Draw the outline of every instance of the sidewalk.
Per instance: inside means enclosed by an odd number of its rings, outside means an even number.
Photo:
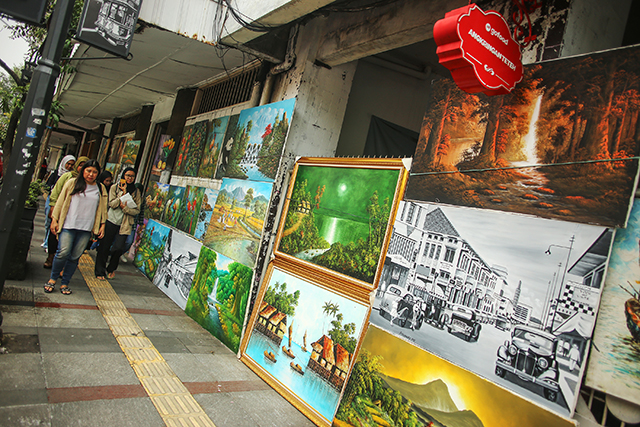
[[[311,422],[236,358],[234,354],[191,319],[130,263],[121,263],[114,280],[98,281],[93,277],[93,251],[81,259],[81,264],[70,284],[73,294],[66,296],[59,293],[59,283],[54,293],[44,294],[43,286],[51,271],[41,267],[47,255],[40,246],[44,235],[44,214],[41,208],[36,218],[29,259],[29,270],[25,281],[7,281],[0,299],[0,309],[4,317],[3,325],[5,354],[0,354],[0,426],[7,426],[160,426],[311,426]]]

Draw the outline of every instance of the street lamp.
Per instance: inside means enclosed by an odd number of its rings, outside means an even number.
[[[575,234],[570,239],[570,246],[566,246],[551,244],[545,252],[545,254],[550,255],[551,253],[551,247],[556,247],[564,249],[568,249],[567,258],[565,262],[565,265],[556,300],[556,304],[550,327],[550,331],[553,332],[554,325],[559,306],[560,298],[564,284],[570,258],[570,257],[575,239]],[[551,299],[549,302],[549,309],[551,305]],[[545,327],[546,325],[546,319],[545,321]]]

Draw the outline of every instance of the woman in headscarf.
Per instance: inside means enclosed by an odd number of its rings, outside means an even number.
[[[50,201],[49,194],[59,178],[65,173],[73,170],[76,159],[74,155],[65,155],[59,165],[57,171],[51,173],[45,184],[45,190],[48,194],[45,204],[45,214],[46,218],[45,225],[45,236],[41,246],[47,248],[50,231],[51,217],[49,203]],[[51,262],[45,262],[44,268],[51,268]],[[51,261],[54,260],[52,256]]]
[[[119,184],[112,186],[109,192],[109,207],[104,236],[98,247],[94,272],[97,279],[104,280],[106,276],[111,279],[115,277],[115,273],[127,238],[130,234],[135,220],[135,216],[139,213],[142,200],[142,195],[135,185],[136,170],[128,166],[123,172],[123,178]],[[121,200],[131,198],[133,203]]]

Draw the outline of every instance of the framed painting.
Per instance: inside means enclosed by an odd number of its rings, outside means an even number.
[[[339,403],[340,398],[369,315],[368,298],[364,295],[359,299],[347,296],[343,285],[329,280],[304,276],[301,267],[281,264],[276,260],[268,268],[242,342],[241,360],[315,423],[319,425],[330,425]]]
[[[113,182],[116,182],[120,167],[120,165],[116,163],[106,163],[105,168],[105,170],[111,172],[111,173],[113,177]]]
[[[142,234],[133,262],[136,267],[151,280],[153,280],[159,263],[163,254],[165,245],[169,236],[170,228],[153,220],[149,220]]]
[[[205,188],[195,186],[187,185],[183,197],[183,201],[180,207],[176,228],[190,235],[194,234],[203,200]]]
[[[108,148],[110,139],[106,138],[102,138],[101,144],[99,150],[97,158],[98,163],[102,166],[106,165],[106,161]]]
[[[398,209],[379,284],[373,302],[371,323],[498,385],[563,417],[571,417],[577,402],[599,304],[602,284],[614,232],[606,227],[560,221],[496,211],[402,201]]]
[[[124,145],[122,159],[121,163],[126,165],[131,166],[135,165],[138,154],[140,148],[141,142],[140,140],[127,140]]]
[[[175,175],[195,177],[197,174],[208,133],[209,120],[202,120],[184,127],[181,144],[177,154],[174,170]]]
[[[428,426],[467,426],[500,427],[507,426],[530,427],[544,426],[575,427],[575,422],[555,415],[493,383],[373,326],[367,330],[333,424],[339,426],[376,427],[381,425]]]
[[[205,147],[203,153],[197,176],[205,178],[213,178],[215,175],[220,153],[229,121],[229,116],[226,116],[212,119],[209,125],[209,131]]]
[[[167,165],[167,161],[175,146],[175,140],[169,135],[163,135],[160,134],[157,151],[152,165],[151,174],[159,177],[164,169],[165,171]]]
[[[272,183],[224,178],[222,182],[203,241],[206,246],[230,258],[250,266],[254,265],[273,186]]]
[[[122,163],[123,152],[126,142],[131,140],[135,137],[135,132],[129,132],[124,134],[120,134],[114,137],[112,142],[107,161],[109,163],[115,163],[119,164]]]
[[[169,193],[170,185],[157,182],[150,182],[147,188],[147,192],[145,196],[144,214],[146,218],[153,219],[161,221],[166,201]]]
[[[287,259],[297,261],[348,280],[354,281],[368,289],[375,288],[381,271],[382,263],[398,201],[403,193],[407,172],[401,160],[389,159],[341,159],[303,158],[296,163],[283,210],[285,214],[281,220],[275,245],[275,253]]]
[[[219,191],[220,190],[208,188],[204,190],[204,194],[194,234],[195,238],[202,241],[204,240],[212,217],[214,208]]]
[[[184,187],[169,185],[169,191],[165,203],[162,217],[162,221],[168,225],[176,228],[179,217],[181,207],[183,203],[183,199],[186,188]]]
[[[241,335],[247,314],[248,302],[250,295],[253,272],[250,268],[228,258],[206,247],[202,247],[194,275],[193,282],[186,305],[185,312],[199,324],[222,342],[236,354],[239,350]]]

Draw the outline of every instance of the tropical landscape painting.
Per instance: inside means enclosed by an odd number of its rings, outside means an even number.
[[[145,216],[150,219],[161,220],[162,218],[165,205],[169,192],[170,187],[169,184],[164,184],[157,182],[150,182],[148,186],[145,198]]]
[[[626,229],[617,230],[612,250],[593,339],[593,348],[589,361],[585,383],[589,386],[640,406],[640,320],[640,303],[639,299],[640,281],[640,258],[639,253],[640,231],[640,202],[636,199]]]
[[[202,120],[190,125],[185,126],[183,131],[181,143],[177,155],[174,167],[174,174],[193,177],[197,176],[197,174],[208,133],[208,120]]]
[[[149,220],[140,239],[138,249],[134,258],[134,265],[151,280],[154,278],[159,262],[162,257],[163,251],[169,235],[170,228],[153,220]]]
[[[141,142],[140,140],[127,140],[124,146],[123,151],[121,162],[122,164],[131,165],[135,165],[135,164],[140,146]]]
[[[162,219],[163,222],[175,228],[177,225],[185,191],[186,187],[175,186],[171,185],[169,189],[165,203],[164,208]]]
[[[193,235],[195,230],[204,195],[205,187],[190,186],[188,185],[185,190],[179,212],[176,228],[185,232],[188,234]]]
[[[277,251],[371,284],[374,282],[387,230],[400,175],[400,169],[318,166],[299,164],[289,197],[284,224],[281,228]]]
[[[175,140],[169,135],[160,135],[157,152],[152,165],[151,174],[156,176],[160,176],[162,172],[166,169],[167,161],[175,146]]]
[[[224,255],[245,265],[254,266],[258,247],[270,198],[273,183],[233,179],[223,179],[215,204],[207,230],[202,238],[205,245]]]
[[[212,119],[209,125],[209,131],[201,162],[199,167],[198,174],[199,177],[208,178],[213,178],[215,175],[221,149],[229,120],[229,116]]]
[[[640,47],[631,47],[582,56],[555,60],[526,66],[523,80],[510,94],[490,97],[468,94],[458,89],[451,79],[434,81],[431,100],[424,117],[406,194],[409,199],[511,211],[564,220],[612,226],[624,226],[629,210],[638,170],[638,160],[621,160],[640,153],[640,105],[636,100],[640,87]]]
[[[247,303],[250,295],[253,272],[250,268],[202,246],[185,310],[188,315],[237,354],[239,348],[241,336],[247,309]]]
[[[268,271],[261,295],[257,299],[251,322],[247,330],[250,336],[243,340],[242,360],[259,373],[271,384],[277,383],[289,390],[291,395],[284,394],[296,406],[309,416],[309,409],[328,425],[333,418],[364,326],[368,316],[369,309],[367,304],[354,301],[272,265]]]
[[[496,385],[373,326],[367,331],[347,385],[333,424],[337,427],[375,427],[379,426],[408,427],[438,427],[453,426],[476,427],[505,427],[509,426],[528,427],[546,426],[573,427],[574,423],[551,413],[526,400],[519,397]]]
[[[217,198],[219,190],[208,188],[205,189],[203,199],[194,234],[194,237],[199,240],[203,240],[212,218],[214,208]]]
[[[295,98],[244,110],[240,114],[237,124],[231,128],[231,123],[225,138],[225,143],[231,146],[224,170],[221,177],[273,182],[279,165],[295,104]]]
[[[119,164],[115,163],[106,163],[105,168],[105,170],[111,172],[115,182],[118,172],[119,168]]]

